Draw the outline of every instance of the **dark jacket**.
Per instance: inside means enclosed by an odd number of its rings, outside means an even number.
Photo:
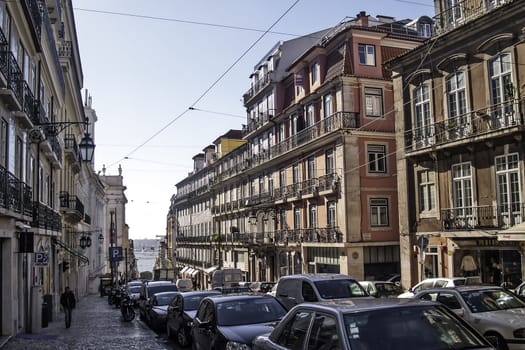
[[[70,291],[72,290],[62,293],[60,299],[60,304],[65,308],[71,308],[71,309],[75,308],[76,302],[75,297],[72,291]]]

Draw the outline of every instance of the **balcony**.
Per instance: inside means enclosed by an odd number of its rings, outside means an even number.
[[[475,141],[487,141],[499,137],[508,135],[511,132],[515,132],[514,128],[522,125],[522,119],[518,113],[518,101],[511,101],[494,106],[489,109],[484,109],[471,112],[465,114],[445,121],[441,121],[422,127],[412,129],[405,132],[405,150],[407,153],[416,152],[430,148],[435,149],[443,148],[450,144],[467,140],[470,142]]]
[[[33,210],[31,201],[32,197],[32,192],[31,187],[24,183],[2,166],[0,166],[0,207],[12,211],[12,212],[24,215],[31,216]]]
[[[338,191],[339,181],[339,177],[338,175],[334,173],[330,173],[319,177],[318,182],[318,189],[319,193],[331,192],[334,193]]]
[[[242,132],[242,136],[244,137],[251,133],[252,132],[258,129],[267,123],[272,119],[274,115],[270,112],[266,111],[267,112],[259,113],[259,117],[250,119],[249,123],[247,125],[243,125]]]
[[[61,228],[61,218],[60,214],[51,208],[41,203],[37,202],[33,202],[33,216],[32,227],[34,227],[46,230],[51,230],[56,232],[60,232]]]
[[[8,46],[0,44],[0,69],[1,77],[0,98],[11,111],[19,111],[22,109],[23,74],[13,54],[8,50]],[[0,42],[5,39],[6,38],[0,38]]]
[[[337,112],[313,125],[302,130],[296,134],[271,147],[271,152],[272,158],[284,154],[321,137],[342,129],[352,129],[359,128],[359,114],[354,112]]]
[[[14,116],[18,121],[21,126],[28,129],[32,127],[37,121],[37,114],[35,106],[35,101],[34,96],[29,86],[26,81],[22,81],[21,108],[21,110],[14,112]]]
[[[471,207],[447,208],[441,210],[441,220],[443,231],[481,230],[482,229],[488,230],[495,229],[507,229],[517,224],[524,222],[525,214],[525,204],[521,203],[513,203],[515,204],[500,206],[481,206]]]
[[[271,81],[269,72],[267,74],[262,77],[263,78],[259,80],[252,85],[252,86],[243,96],[244,103],[245,105],[261,91],[267,86],[269,85]]]
[[[77,174],[80,170],[80,157],[78,145],[75,136],[72,134],[66,134],[64,138],[64,152],[66,159],[70,161],[72,166],[72,170]]]
[[[60,209],[64,216],[66,220],[71,221],[69,222],[77,223],[84,219],[84,206],[78,197],[74,195],[70,195],[67,191],[60,191]]]
[[[513,0],[495,0],[489,1],[471,0],[455,1],[454,5],[435,16],[436,29],[436,33],[442,34],[452,30],[464,24],[482,16],[498,8],[516,1]]]

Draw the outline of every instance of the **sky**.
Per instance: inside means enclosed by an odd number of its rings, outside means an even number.
[[[193,157],[230,129],[240,129],[246,122],[246,112],[241,98],[250,86],[249,75],[253,72],[254,66],[276,43],[335,26],[346,18],[354,18],[361,10],[373,16],[382,15],[403,19],[414,19],[423,15],[434,17],[433,0],[381,0],[365,1],[343,0],[268,0],[261,2],[246,0],[72,0],[84,78],[83,88],[87,89],[98,117],[95,127],[95,171],[101,171],[105,166],[107,175],[117,175],[120,164],[128,202],[125,209],[130,239],[155,238],[166,234],[166,220],[172,195],[176,193],[176,184],[186,178],[193,168]]]

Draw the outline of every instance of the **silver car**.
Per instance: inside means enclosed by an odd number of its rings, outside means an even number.
[[[513,294],[503,288],[495,286],[457,286],[459,287],[429,289],[417,293],[414,298],[428,300],[437,301],[445,305],[483,334],[497,339],[498,349],[525,349],[525,302],[518,298]]]
[[[425,302],[419,300],[391,298],[371,299],[360,298],[356,299],[336,300],[313,303],[302,303],[292,308],[271,333],[258,336],[253,343],[252,350],[313,349],[363,350],[450,349],[493,349],[490,343],[473,328],[439,303]]]

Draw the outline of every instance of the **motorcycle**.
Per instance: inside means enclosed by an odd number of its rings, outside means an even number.
[[[121,302],[120,303],[120,309],[122,316],[123,320],[128,322],[131,321],[135,318],[135,312],[133,304],[133,302],[130,297],[130,296],[126,294],[122,298]]]

